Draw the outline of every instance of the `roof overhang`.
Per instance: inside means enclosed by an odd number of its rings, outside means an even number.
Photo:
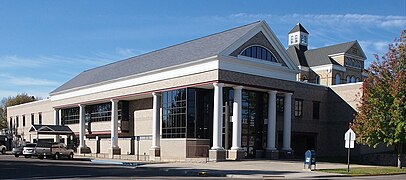
[[[35,132],[38,134],[42,134],[59,135],[69,135],[74,134],[72,130],[67,126],[61,125],[32,125],[30,129],[29,128],[29,132]]]

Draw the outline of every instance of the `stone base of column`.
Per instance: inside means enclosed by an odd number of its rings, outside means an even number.
[[[152,161],[159,161],[160,159],[160,148],[151,148],[149,151],[149,160]]]
[[[224,161],[226,158],[226,151],[223,149],[217,149],[215,150],[209,150],[209,161],[215,161],[213,162]]]
[[[244,150],[240,149],[236,150],[228,150],[228,159],[233,160],[240,160],[245,158],[245,154]]]
[[[89,147],[85,146],[86,147],[80,147],[79,150],[79,154],[87,154],[91,153],[91,149]]]
[[[117,147],[113,147],[115,148],[110,148],[109,150],[110,154],[109,152],[110,158],[114,159],[114,155],[121,155],[121,148]]]
[[[271,159],[274,160],[279,159],[279,151],[275,149],[276,150],[266,150],[266,157],[267,159]]]
[[[292,150],[281,150],[279,153],[279,158],[282,159],[293,159],[294,157],[294,151]]]

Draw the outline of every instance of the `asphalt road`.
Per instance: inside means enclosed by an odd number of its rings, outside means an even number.
[[[165,167],[161,167],[152,165],[145,166],[141,165],[137,166],[110,165],[106,164],[95,164],[86,159],[62,160],[51,160],[47,159],[41,160],[33,158],[27,159],[23,157],[16,158],[11,155],[0,155],[0,179],[231,179],[226,177],[225,178],[226,172],[220,169],[216,170],[218,174],[214,174],[210,170],[207,177],[202,177],[197,174],[202,170],[177,167],[173,167],[173,164],[166,164]],[[406,179],[406,175],[399,175],[395,176],[381,176],[359,177],[315,176],[309,179],[380,179],[401,180]],[[271,179],[281,177],[269,177]]]
[[[33,158],[27,159],[23,157],[16,158],[11,155],[0,155],[0,179],[91,179],[167,179],[208,179],[206,178],[213,179],[226,178],[224,177],[199,177],[198,172],[189,170],[187,171],[180,169],[165,169],[149,167],[145,168],[141,166],[127,166],[96,164],[82,159],[70,160],[52,160],[46,159],[42,160]]]

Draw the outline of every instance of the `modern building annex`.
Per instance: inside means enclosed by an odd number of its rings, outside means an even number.
[[[73,78],[50,93],[50,98],[36,102],[19,105],[8,108],[9,126],[15,133],[32,142],[42,139],[63,141],[78,146],[78,153],[105,153],[114,158],[114,154],[142,155],[151,160],[185,160],[197,158],[208,158],[214,161],[229,159],[258,158],[283,158],[302,157],[307,149],[315,149],[319,156],[340,156],[345,154],[342,134],[346,131],[355,111],[355,96],[362,84],[351,80],[353,78],[362,81],[363,63],[366,58],[357,41],[350,42],[307,51],[308,33],[301,24],[297,24],[289,34],[289,48],[285,49],[265,21],[259,21],[228,30],[85,71]],[[70,138],[45,135],[37,137],[28,132],[31,126],[40,124],[68,125],[76,135]],[[356,153],[363,153],[360,147]],[[29,118],[31,123],[25,123]]]

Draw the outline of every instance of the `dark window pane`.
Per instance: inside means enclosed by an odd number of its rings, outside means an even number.
[[[261,59],[261,47],[257,47],[257,58],[260,59]]]
[[[261,59],[266,60],[266,56],[267,50],[263,48],[262,47],[261,54]]]
[[[252,47],[252,56],[253,58],[257,58],[257,51],[256,47]]]
[[[246,56],[251,57],[252,53],[251,54],[252,50],[252,47],[248,48],[244,51],[246,51]]]

